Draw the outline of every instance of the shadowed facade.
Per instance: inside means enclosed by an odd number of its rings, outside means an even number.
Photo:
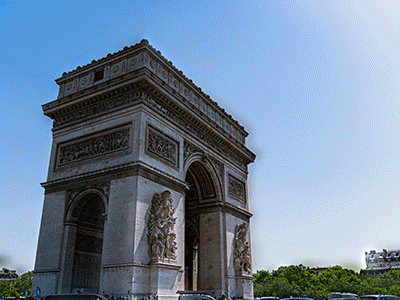
[[[53,119],[53,140],[47,181],[41,185],[46,189],[36,260],[33,287],[40,286],[43,295],[77,292],[103,293],[140,298],[157,296],[161,299],[177,299],[176,290],[215,290],[215,297],[224,294],[231,297],[253,298],[251,266],[249,218],[247,190],[247,165],[255,160],[255,155],[245,147],[246,130],[206,95],[147,42],[143,40],[137,44],[70,72],[55,81],[60,86],[58,99],[43,106],[44,114]]]

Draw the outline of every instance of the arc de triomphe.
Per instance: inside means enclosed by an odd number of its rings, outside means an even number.
[[[55,82],[60,86],[57,99],[43,106],[44,114],[54,120],[52,146],[47,180],[44,184],[45,196],[34,274],[33,290],[39,285],[42,295],[79,292],[90,293],[102,293],[141,298],[177,299],[177,290],[214,290],[216,296],[253,298],[253,290],[251,268],[249,218],[247,188],[247,165],[255,160],[255,155],[245,147],[246,130],[205,94],[146,41],[137,44],[64,74]]]

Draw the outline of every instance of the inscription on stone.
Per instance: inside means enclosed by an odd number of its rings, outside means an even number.
[[[112,130],[104,133],[99,134],[94,137],[88,138],[87,139],[83,138],[76,141],[64,143],[58,146],[57,161],[57,168],[71,163],[78,162],[104,155],[124,150],[128,150],[130,147],[130,127],[126,127]]]
[[[147,131],[147,150],[148,154],[152,154],[161,159],[161,161],[165,162],[172,165],[177,168],[178,167],[179,151],[179,143],[161,132],[150,126],[148,126]]]

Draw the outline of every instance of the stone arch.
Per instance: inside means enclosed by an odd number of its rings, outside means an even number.
[[[66,215],[65,223],[68,228],[70,233],[66,242],[70,247],[69,254],[71,262],[71,267],[65,271],[70,273],[70,280],[68,286],[63,287],[65,291],[70,292],[82,291],[85,292],[98,293],[100,288],[101,268],[101,260],[102,256],[103,240],[107,203],[105,195],[96,189],[87,189],[76,196],[71,202],[68,208]]]
[[[250,217],[245,192],[248,171],[247,167],[256,157],[246,146],[245,140],[248,135],[244,128],[145,41],[109,56],[101,63],[87,64],[82,72],[69,72],[56,81],[60,86],[59,100],[43,105],[44,114],[52,119],[55,134],[46,183],[42,184],[45,189],[45,196],[35,269],[34,286],[42,286],[43,295],[69,293],[83,287],[85,292],[96,291],[96,279],[84,287],[90,276],[85,275],[80,286],[73,279],[73,274],[81,273],[73,259],[82,252],[102,259],[101,271],[93,272],[102,279],[99,292],[123,296],[129,291],[130,297],[137,299],[159,296],[161,300],[177,299],[176,289],[184,290],[185,278],[181,272],[185,259],[185,245],[190,244],[199,260],[189,259],[198,281],[192,281],[192,289],[215,290],[216,298],[224,294],[232,298],[253,298],[252,275],[235,273],[232,267],[232,239],[236,225],[245,221],[247,225]],[[176,217],[176,259],[159,260],[149,258],[146,237],[145,223],[149,218],[151,196],[166,190],[171,191]],[[77,244],[79,234],[84,234],[88,240],[105,236],[101,252],[83,251]],[[192,188],[185,194],[186,180]]]
[[[206,156],[199,154],[194,154],[186,160],[185,171],[185,180],[188,186],[188,189],[185,194],[185,290],[204,290],[209,287],[204,284],[207,281],[204,275],[207,271],[205,265],[202,261],[205,261],[207,244],[211,237],[212,233],[204,231],[204,220],[203,216],[206,215],[209,206],[222,201],[222,189],[216,173],[212,164]]]
[[[68,204],[65,221],[67,222],[71,222],[75,223],[76,221],[76,214],[79,209],[79,207],[85,199],[91,195],[96,195],[100,198],[101,198],[104,208],[104,217],[106,217],[107,207],[107,199],[105,195],[100,191],[96,189],[90,188],[92,189],[87,189],[83,191],[73,198],[69,205]]]
[[[223,179],[219,176],[215,166],[207,155],[201,152],[195,152],[186,159],[184,165],[184,173],[186,178],[191,169],[196,169],[203,168],[204,171],[201,173],[207,174],[208,172],[209,177],[207,178],[207,182],[209,185],[213,185],[216,193],[215,197],[218,201],[222,201],[224,194],[223,183]]]

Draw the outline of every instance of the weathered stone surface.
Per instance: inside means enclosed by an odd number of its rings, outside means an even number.
[[[45,199],[35,267],[34,286],[41,287],[43,295],[54,293],[67,293],[79,290],[125,296],[129,294],[136,299],[156,296],[160,299],[177,299],[176,291],[186,289],[215,290],[215,296],[226,295],[230,297],[252,297],[252,281],[250,265],[250,246],[248,201],[246,184],[248,164],[254,161],[255,155],[245,147],[246,130],[146,42],[138,44],[65,74],[56,81],[60,87],[58,99],[43,106],[44,114],[53,119],[53,140],[47,182],[42,184],[45,189]],[[239,234],[237,230],[241,226],[247,230]]]

